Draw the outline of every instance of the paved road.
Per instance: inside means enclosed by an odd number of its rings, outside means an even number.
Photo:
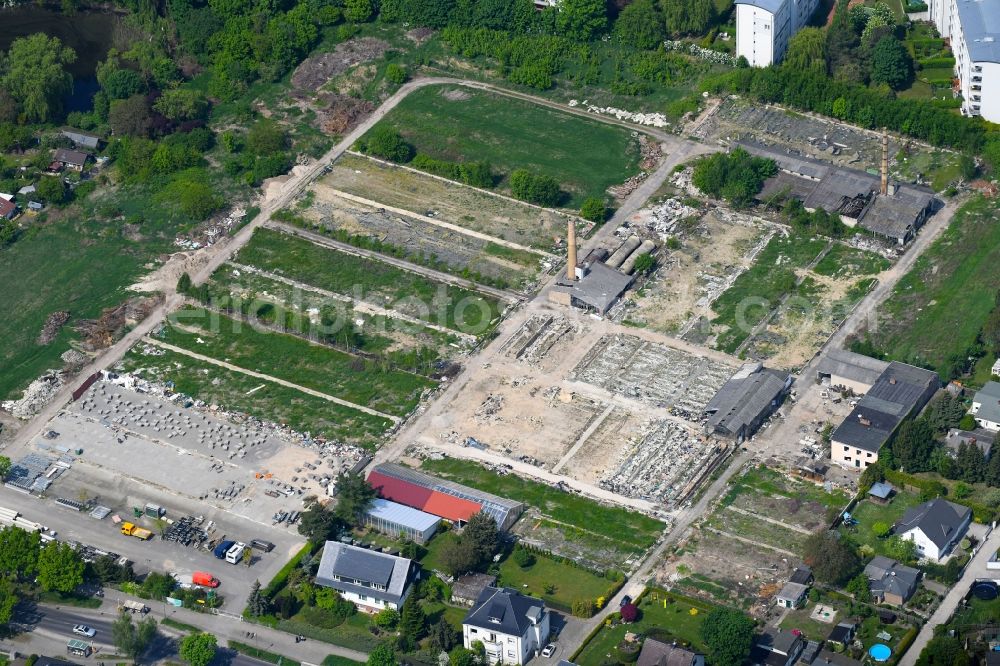
[[[971,585],[978,579],[1000,579],[1000,572],[986,569],[986,564],[990,557],[1000,549],[1000,529],[994,529],[966,567],[963,577],[953,586],[932,616],[923,626],[911,646],[899,662],[899,666],[914,666],[920,654],[929,641],[934,637],[934,629],[948,621],[970,589]]]
[[[52,606],[20,607],[14,621],[26,631],[12,640],[19,652],[31,652],[35,646],[46,646],[51,654],[59,654],[65,651],[66,642],[71,638],[85,639],[74,635],[70,631],[75,624],[86,624],[98,632],[91,640],[99,650],[91,660],[100,659],[100,653],[113,653],[112,636],[112,624],[116,616],[118,603],[127,597],[114,590],[108,590],[103,605],[97,609]],[[366,661],[367,654],[313,640],[296,643],[293,635],[269,628],[235,621],[231,618],[175,608],[161,602],[142,601],[152,609],[148,616],[160,622],[166,617],[201,629],[216,636],[221,647],[232,641],[236,641],[312,664],[320,664],[326,656],[333,654],[358,661]],[[142,660],[146,663],[167,659],[176,659],[177,639],[184,633],[161,623],[159,630],[164,636]],[[220,660],[213,663],[235,666],[258,666],[264,662],[225,649]],[[247,636],[247,632],[254,632],[253,638]],[[60,652],[50,652],[53,646]]]

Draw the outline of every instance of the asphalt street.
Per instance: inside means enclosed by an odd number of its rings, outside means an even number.
[[[68,659],[80,663],[102,662],[102,655],[113,655],[112,627],[120,600],[128,598],[113,590],[108,590],[102,606],[97,609],[25,604],[17,608],[12,625],[21,633],[8,642],[21,654],[43,654],[66,659],[66,643],[73,638],[91,642],[96,652],[89,658],[73,656]],[[161,623],[165,616],[216,635],[221,649],[213,666],[259,666],[265,663],[227,648],[228,641],[237,641],[279,654],[311,666],[320,664],[325,657],[332,654],[360,661],[366,660],[365,654],[312,640],[296,643],[290,634],[241,622],[230,618],[174,608],[163,603],[145,601],[152,611],[146,615]],[[143,663],[178,659],[179,641],[184,632],[159,623],[159,637],[143,658]],[[82,623],[96,630],[96,635],[91,639],[72,634],[72,626]],[[254,637],[247,637],[247,632],[253,633]]]

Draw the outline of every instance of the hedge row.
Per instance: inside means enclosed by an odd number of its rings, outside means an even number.
[[[922,478],[896,470],[885,470],[884,474],[887,481],[901,487],[908,486],[922,492],[935,493],[946,495],[948,490],[946,485],[939,481],[932,479]],[[983,504],[964,499],[950,498],[952,502],[968,507],[972,510],[974,520],[979,523],[990,523],[997,518],[997,510]]]
[[[319,545],[309,541],[302,548],[293,558],[283,566],[262,592],[265,597],[269,599],[273,599],[275,595],[283,589],[291,572],[298,567],[302,560],[313,553]]]

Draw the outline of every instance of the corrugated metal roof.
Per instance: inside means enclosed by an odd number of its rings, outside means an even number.
[[[477,512],[482,511],[493,517],[501,529],[509,529],[523,510],[523,504],[433,476],[392,463],[385,463],[375,467],[369,474],[368,481],[374,488],[380,489],[383,497],[453,521],[465,521]]]
[[[482,504],[449,495],[400,479],[373,470],[368,477],[368,483],[378,490],[383,497],[452,521],[467,521],[473,515],[481,510]]]
[[[423,532],[436,526],[441,521],[438,516],[389,500],[380,498],[374,500],[367,512],[369,516],[401,526]]]

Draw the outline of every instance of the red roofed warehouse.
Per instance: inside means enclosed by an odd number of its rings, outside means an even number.
[[[518,518],[523,509],[522,504],[428,475],[396,464],[388,463],[376,466],[368,475],[368,483],[376,489],[383,498],[418,509],[458,524],[465,523],[475,513],[482,511],[493,517],[501,530],[508,530]]]

